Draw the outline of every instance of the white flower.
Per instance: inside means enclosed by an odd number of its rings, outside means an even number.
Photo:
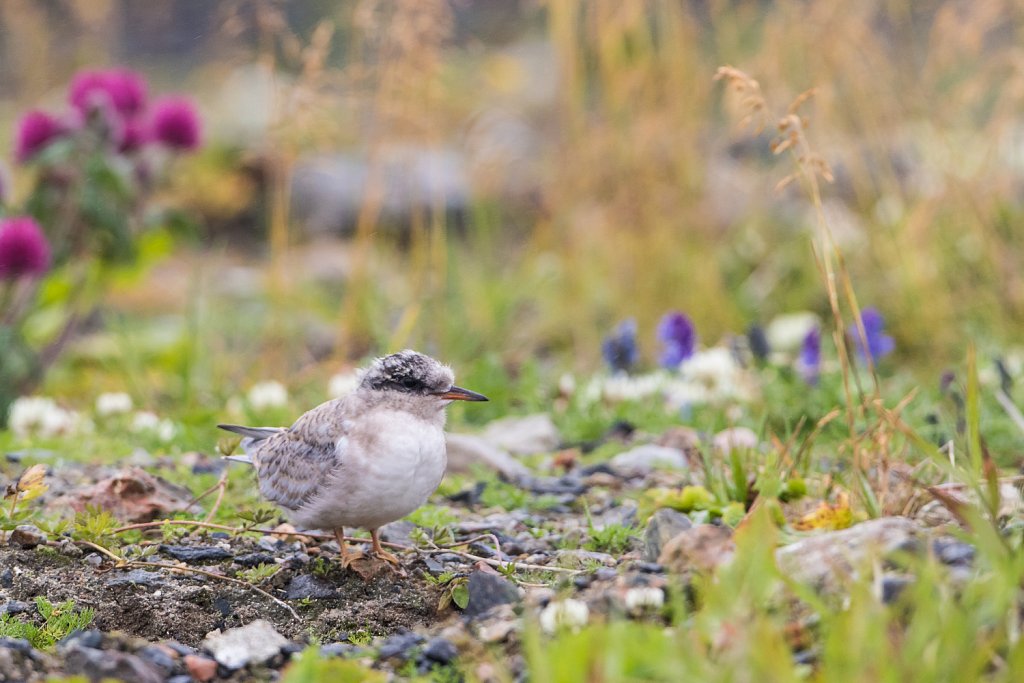
[[[353,392],[358,386],[361,378],[359,373],[355,371],[337,373],[329,379],[328,386],[328,395],[333,398],[339,398]]]
[[[126,393],[119,392],[115,393],[103,393],[98,396],[96,400],[96,413],[101,416],[108,416],[120,414],[125,414],[131,411],[133,407],[133,402],[131,397]]]
[[[656,610],[661,608],[664,603],[664,594],[661,588],[645,587],[634,587],[626,591],[624,598],[625,606],[628,612],[638,612],[648,609]]]
[[[682,363],[680,367],[681,380],[698,385],[706,390],[706,400],[736,399],[745,400],[750,398],[752,391],[751,384],[752,380],[738,363],[729,349],[724,347],[717,347],[698,352]]]
[[[131,431],[138,433],[148,433],[154,435],[160,440],[164,442],[168,442],[172,440],[176,432],[176,428],[174,424],[171,420],[166,418],[162,419],[152,412],[146,411],[141,411],[134,414],[131,424]]]
[[[45,397],[20,397],[11,405],[9,415],[9,427],[17,436],[24,437],[34,434],[43,437],[71,434],[80,426],[80,420],[78,415],[72,411],[61,408],[53,399]]]
[[[576,386],[577,386],[575,377],[569,373],[564,373],[559,377],[558,386],[559,394],[563,396],[571,396],[576,390]]]
[[[813,329],[820,326],[820,318],[812,312],[796,312],[775,317],[768,325],[765,332],[769,345],[773,351],[794,352],[799,349],[806,335]]]
[[[288,393],[286,388],[280,383],[276,381],[266,381],[254,385],[249,391],[247,395],[247,400],[249,404],[253,409],[260,410],[270,408],[282,407],[286,405],[288,400]]]
[[[586,603],[573,599],[567,599],[549,603],[542,611],[540,615],[540,626],[546,633],[553,633],[561,628],[578,628],[586,625],[589,619],[589,609]]]

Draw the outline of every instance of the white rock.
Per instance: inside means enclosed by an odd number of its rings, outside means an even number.
[[[447,433],[446,437],[448,462],[446,472],[453,473],[467,473],[472,471],[474,465],[482,465],[498,472],[513,481],[530,476],[530,469],[504,451],[478,436],[465,434]]]
[[[560,433],[548,414],[541,413],[520,417],[510,417],[491,422],[480,436],[492,445],[516,455],[526,455],[550,451],[556,449],[561,441]]]
[[[270,623],[264,620],[256,620],[242,627],[231,629],[221,633],[214,632],[208,635],[203,642],[203,647],[212,654],[218,663],[230,669],[239,669],[251,663],[263,663],[277,655],[288,642]]]
[[[613,457],[609,463],[612,468],[621,474],[628,475],[642,475],[657,469],[687,469],[687,461],[683,452],[679,449],[651,444],[646,444],[634,448]]]

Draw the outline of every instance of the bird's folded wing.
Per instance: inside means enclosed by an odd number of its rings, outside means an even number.
[[[261,443],[256,459],[260,492],[268,499],[288,509],[296,510],[316,496],[338,466],[340,459],[336,442],[304,440],[291,432],[284,432]]]

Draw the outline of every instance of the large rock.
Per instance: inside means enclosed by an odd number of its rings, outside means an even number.
[[[479,436],[463,434],[450,434],[446,434],[448,460],[447,465],[447,473],[470,473],[474,466],[482,465],[501,474],[510,481],[517,481],[531,476],[530,469],[504,451]]]
[[[208,635],[203,642],[203,647],[210,652],[218,663],[229,669],[239,669],[251,663],[258,664],[268,661],[278,655],[289,642],[266,620],[255,620],[248,625]]]
[[[830,590],[838,587],[843,578],[855,576],[858,571],[870,567],[871,559],[878,558],[884,560],[900,552],[921,553],[926,547],[922,537],[922,529],[910,519],[903,517],[886,517],[865,522],[844,530],[824,533],[803,539],[776,550],[776,560],[781,570],[798,581],[812,585],[821,590]]]
[[[693,526],[691,521],[685,514],[669,508],[663,508],[656,511],[649,520],[644,534],[644,541],[643,560],[647,562],[657,562],[665,546],[670,540]]]
[[[482,438],[494,446],[516,455],[527,455],[556,450],[561,442],[561,436],[550,416],[545,413],[540,413],[521,417],[508,417],[491,422],[481,434]]]
[[[516,603],[521,600],[516,586],[506,579],[496,574],[487,571],[477,570],[470,575],[467,585],[469,600],[462,614],[469,619],[476,619],[481,617],[492,609],[500,605]]]
[[[120,472],[114,476],[60,497],[53,503],[69,507],[76,512],[84,512],[87,507],[99,507],[112,513],[117,518],[126,522],[145,522],[169,516],[173,513],[187,510],[194,495],[187,488],[173,484],[159,477],[155,477],[135,466]]]
[[[652,444],[644,444],[614,456],[609,463],[613,470],[621,476],[643,476],[657,469],[672,469],[681,470],[687,468],[687,462],[684,452],[680,449]]]
[[[682,531],[666,543],[658,559],[659,563],[669,572],[681,575],[688,575],[695,572],[707,573],[713,571],[733,557],[735,550],[731,528],[707,524],[702,524]]]

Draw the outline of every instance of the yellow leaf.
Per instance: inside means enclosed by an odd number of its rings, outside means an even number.
[[[20,477],[17,486],[18,491],[23,492],[29,491],[43,485],[43,480],[46,473],[46,467],[41,464],[36,464],[27,469]]]

